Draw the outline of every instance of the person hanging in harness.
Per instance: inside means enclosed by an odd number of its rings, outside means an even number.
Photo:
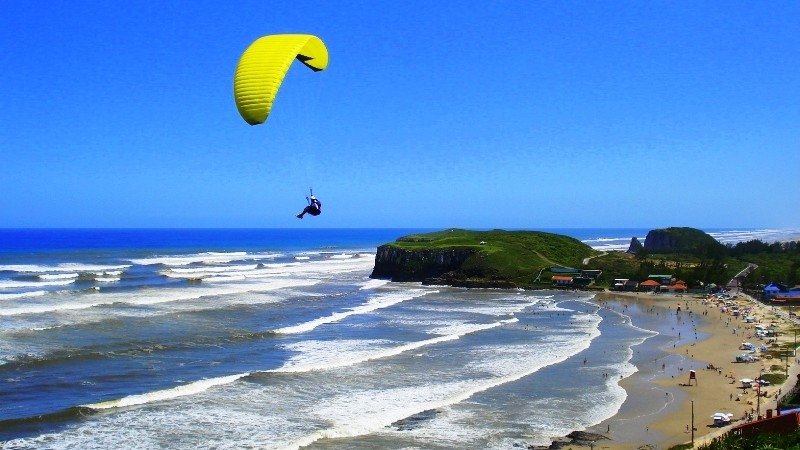
[[[310,205],[306,206],[302,212],[295,217],[302,219],[305,214],[309,214],[313,216],[318,216],[321,212],[322,203],[314,196],[312,191],[310,198],[306,197],[309,204]]]

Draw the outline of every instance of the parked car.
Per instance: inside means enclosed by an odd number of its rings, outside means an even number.
[[[743,354],[736,356],[736,357],[735,361],[741,363],[750,363],[755,362],[759,360],[759,358],[753,355],[749,354]]]

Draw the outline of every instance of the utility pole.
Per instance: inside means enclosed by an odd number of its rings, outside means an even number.
[[[691,404],[691,444],[693,449],[694,447],[694,433],[695,429],[694,424],[694,403],[692,399]]]
[[[784,352],[785,356],[785,374],[788,378],[788,364],[789,352],[787,351]]]
[[[759,418],[760,416],[760,400],[761,396],[760,391],[760,385],[761,385],[760,381],[762,377],[762,371],[760,371],[758,380],[756,380],[757,384],[757,416],[755,417]]]

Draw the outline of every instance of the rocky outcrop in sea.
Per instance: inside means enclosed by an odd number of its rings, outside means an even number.
[[[636,237],[632,237],[628,250],[626,252],[630,254],[637,254],[641,252],[644,248],[642,244]]]

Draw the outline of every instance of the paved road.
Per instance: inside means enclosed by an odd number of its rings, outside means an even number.
[[[753,263],[749,263],[746,267],[738,273],[727,283],[726,288],[740,292],[741,290],[742,280],[750,274],[754,270],[759,266]]]
[[[583,259],[582,263],[583,265],[587,265],[591,260],[598,257],[604,256],[609,253],[607,252],[603,252],[598,255],[593,256],[589,257]]]

